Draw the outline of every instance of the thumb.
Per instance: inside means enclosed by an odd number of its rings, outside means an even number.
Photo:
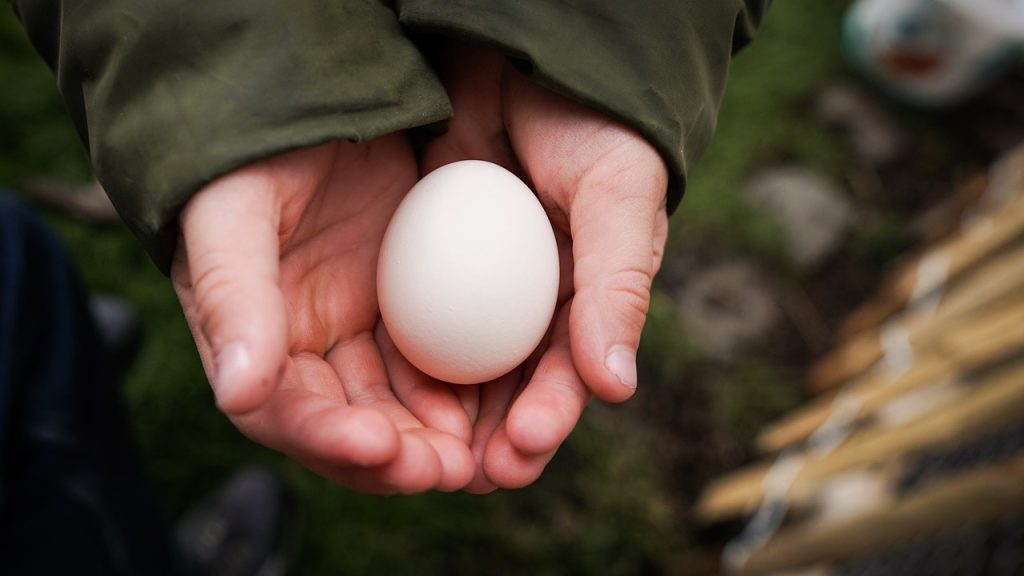
[[[606,401],[619,402],[631,397],[637,386],[636,354],[649,306],[651,285],[660,260],[667,233],[667,217],[663,204],[666,177],[660,158],[656,157],[651,169],[645,170],[635,164],[627,171],[612,172],[607,177],[595,172],[581,179],[569,209],[569,222],[573,243],[575,295],[570,313],[570,343],[574,362],[581,376],[595,395]]]
[[[180,217],[187,272],[179,291],[185,313],[200,351],[220,409],[229,414],[239,414],[251,411],[263,403],[276,388],[287,352],[287,320],[284,299],[278,284],[279,247],[277,230],[279,218],[271,182],[257,171],[244,169],[213,182],[201,191],[187,204]]]
[[[635,131],[592,109],[550,92],[510,70],[507,77],[505,107],[509,137],[517,156],[557,226],[567,228],[572,238],[574,295],[569,318],[570,345],[574,366],[590,390],[602,400],[617,402],[631,397],[637,385],[636,352],[648,309],[653,276],[659,265],[667,234],[667,216],[664,205],[668,177],[666,167],[659,153]]]

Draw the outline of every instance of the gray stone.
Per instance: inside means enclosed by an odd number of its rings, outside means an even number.
[[[780,312],[771,289],[771,285],[754,265],[743,261],[725,261],[696,271],[680,291],[676,299],[678,312],[682,321],[705,351],[714,358],[727,361],[751,345],[764,340],[780,319]]]
[[[842,192],[826,177],[806,168],[794,166],[785,166],[765,169],[755,174],[747,186],[748,197],[752,204],[770,214],[782,229],[784,247],[793,264],[799,269],[814,268],[826,260],[838,247],[853,221],[853,208]]]
[[[862,162],[877,169],[891,164],[900,158],[906,150],[908,139],[903,129],[881,105],[871,95],[851,84],[844,82],[835,82],[824,88],[818,96],[815,105],[816,114],[824,122],[838,128],[846,134],[855,153]]]

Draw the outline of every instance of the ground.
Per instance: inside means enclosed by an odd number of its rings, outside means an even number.
[[[481,496],[433,494],[385,498],[361,496],[341,489],[244,440],[217,411],[171,288],[121,225],[91,226],[50,210],[46,213],[70,249],[91,290],[124,296],[139,308],[146,323],[145,346],[123,384],[140,446],[164,510],[170,520],[237,468],[257,461],[280,469],[294,487],[305,513],[306,529],[297,574],[417,573],[636,574],[693,572],[716,537],[692,524],[688,508],[707,479],[748,459],[755,430],[802,400],[801,375],[810,361],[827,346],[844,313],[869,294],[885,267],[914,243],[913,219],[982,167],[1001,144],[964,142],[955,131],[970,128],[970,114],[931,115],[887,103],[884,109],[912,139],[912,151],[893,166],[878,168],[858,156],[855,143],[813,111],[824,90],[839,81],[868,90],[842,57],[838,32],[844,5],[816,0],[777,2],[758,40],[735,59],[715,138],[693,173],[684,202],[674,216],[665,267],[656,284],[640,354],[641,381],[638,396],[621,407],[594,405],[539,482],[523,490]],[[0,185],[17,187],[38,174],[79,183],[89,180],[88,164],[56,93],[52,76],[30,49],[9,10],[0,10]],[[749,201],[747,186],[762,168],[783,165],[808,169],[830,180],[853,207],[853,224],[834,253],[811,269],[798,267],[787,256],[780,225]],[[704,299],[727,315],[752,287],[778,309],[773,322],[726,354],[719,354],[687,324],[682,293],[706,270],[737,263],[755,278]]]

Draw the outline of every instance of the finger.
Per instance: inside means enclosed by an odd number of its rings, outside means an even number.
[[[369,332],[363,332],[335,344],[325,355],[326,362],[334,371],[340,383],[340,388],[351,405],[372,405],[382,402],[389,402],[395,400],[391,390],[386,367],[376,341]]]
[[[437,453],[429,441],[413,433],[405,432],[400,435],[400,441],[397,454],[393,460],[379,467],[371,468],[338,466],[327,463],[317,462],[306,465],[315,472],[337,483],[359,492],[377,494],[392,494],[397,493],[412,494],[432,489],[439,486],[442,476],[442,465]]]
[[[517,450],[508,438],[506,428],[499,428],[494,433],[487,445],[484,457],[484,475],[494,486],[506,489],[518,489],[529,485],[537,479],[554,455],[554,451],[541,454],[530,454]]]
[[[339,392],[340,384],[332,369],[322,360],[311,355],[297,358],[287,364],[282,384],[258,410],[233,418],[234,423],[250,439],[282,452],[307,465],[327,462],[331,467],[377,467],[391,462],[398,455],[401,443],[398,430],[390,420],[378,411],[370,408],[349,406]]]
[[[479,414],[474,428],[471,449],[476,467],[476,474],[466,488],[467,492],[481,494],[490,492],[498,488],[484,473],[485,454],[491,438],[500,428],[508,412],[508,408],[520,385],[518,370],[494,380],[480,385],[480,405]]]
[[[659,221],[666,218],[660,200],[664,180],[648,172],[637,176],[621,174],[611,179],[583,182],[572,207],[570,217],[573,239],[575,292],[570,319],[570,330],[573,357],[578,371],[593,392],[604,400],[615,402],[625,400],[633,394],[637,386],[636,353],[648,310],[655,267],[665,239],[655,234]]]
[[[188,268],[187,258],[183,240],[179,239],[178,246],[173,259],[171,275],[172,284],[182,309],[184,317],[195,342],[199,357],[210,382],[213,380],[215,361],[212,348],[201,328],[191,286],[191,273]]]
[[[526,486],[538,478],[557,450],[574,428],[590,396],[589,391],[574,369],[569,343],[568,319],[571,302],[560,310],[550,335],[550,340],[529,382],[513,402],[504,423],[489,438],[484,454],[483,468],[486,478],[498,487],[511,489]]]
[[[454,460],[456,465],[446,466],[435,448],[437,444],[447,445],[449,454],[461,445],[455,438],[432,438],[418,430],[399,432],[392,421],[378,409],[360,406],[348,406],[335,372],[325,361],[312,355],[301,355],[288,364],[283,384],[261,410],[233,419],[240,430],[253,440],[284,453],[319,474],[337,483],[361,492],[387,494],[419,492],[433,488],[456,489],[469,481],[474,469],[469,449],[462,444],[460,457]]]
[[[597,112],[547,91],[510,71],[506,101],[509,134],[515,152],[548,209],[554,223],[568,229],[572,238],[574,301],[569,324],[574,362],[580,374],[595,395],[609,401],[622,401],[632,395],[636,387],[636,351],[649,304],[650,286],[665,238],[660,221],[665,218],[663,203],[667,184],[667,169],[659,154],[635,132]]]
[[[474,469],[474,462],[468,446],[470,431],[468,418],[458,401],[450,391],[446,395],[439,385],[408,391],[416,406],[437,424],[436,428],[422,421],[394,394],[386,365],[377,341],[366,333],[334,346],[327,356],[327,361],[337,375],[347,401],[352,405],[370,407],[387,416],[405,438],[409,433],[424,441],[434,450],[437,463],[437,477],[432,486],[451,491],[460,488],[470,481]],[[399,474],[398,478],[413,482],[417,487],[423,478]],[[452,429],[466,439],[447,432],[445,428]]]
[[[379,323],[376,332],[376,340],[380,348],[392,389],[399,402],[415,417],[427,427],[445,432],[461,440],[466,445],[470,444],[472,437],[472,419],[476,416],[469,414],[464,400],[450,387],[418,370],[407,361],[396,348],[388,335],[383,323]],[[476,387],[459,386],[455,388],[470,388],[475,392]]]
[[[205,366],[220,408],[228,414],[241,414],[255,409],[274,392],[287,353],[287,320],[284,300],[278,284],[278,219],[273,190],[268,179],[244,169],[209,184],[187,204],[180,217],[183,243],[189,276],[178,290],[191,295],[183,304],[195,330],[209,346]]]
[[[474,458],[468,445],[460,439],[450,434],[428,428],[418,428],[407,432],[423,439],[433,448],[438,455],[440,464],[439,479],[432,488],[447,492],[455,491],[463,488],[473,479],[476,467]]]
[[[542,455],[554,452],[564,442],[576,425],[590,397],[590,392],[575,370],[569,343],[569,306],[564,306],[557,318],[550,342],[529,382],[511,406],[505,426],[507,439],[515,450],[532,455]]]

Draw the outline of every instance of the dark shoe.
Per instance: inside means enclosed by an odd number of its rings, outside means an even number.
[[[120,297],[104,294],[97,294],[90,297],[89,306],[99,337],[106,352],[114,376],[120,378],[132,364],[141,349],[142,335],[142,322],[138,313],[132,304]]]
[[[264,468],[249,468],[233,476],[224,487],[186,514],[179,523],[176,531],[177,543],[186,563],[197,576],[281,576],[286,574],[297,547],[299,532],[299,515],[292,496],[283,481],[275,474]]]

